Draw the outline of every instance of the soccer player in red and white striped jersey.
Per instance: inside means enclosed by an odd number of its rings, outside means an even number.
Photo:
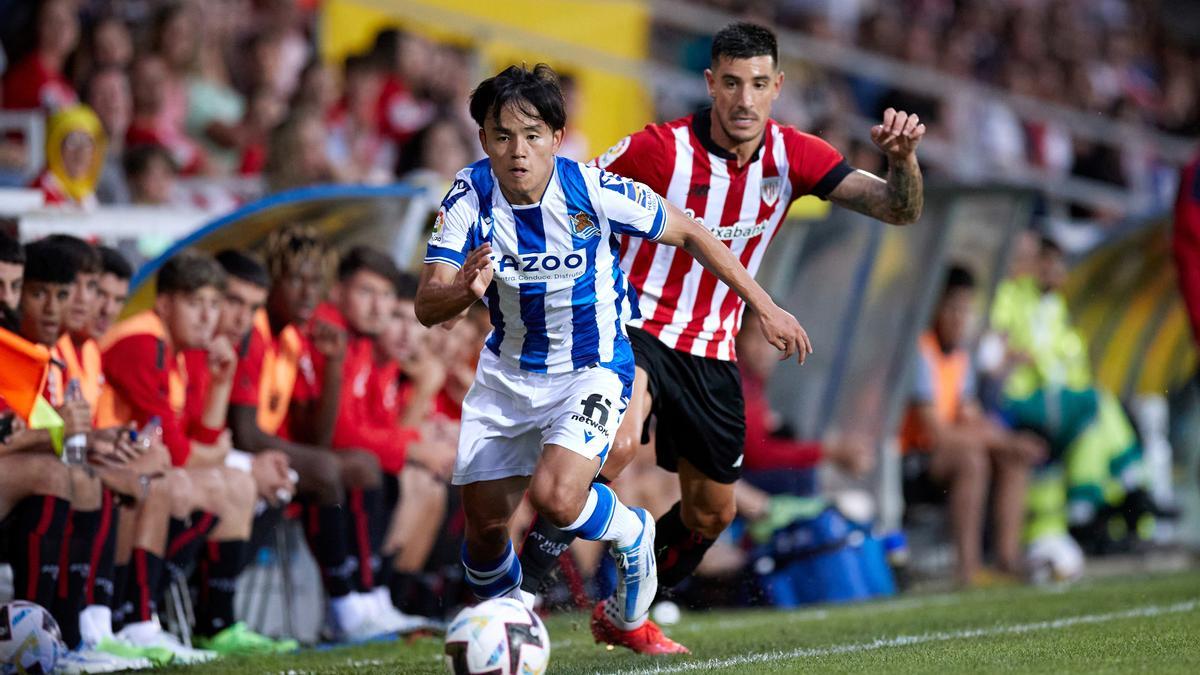
[[[775,37],[770,30],[750,23],[735,23],[714,35],[711,67],[705,74],[712,106],[672,122],[650,126],[623,139],[595,161],[602,168],[643,183],[702,223],[733,251],[753,275],[794,200],[809,193],[889,223],[906,224],[917,221],[923,206],[922,178],[915,150],[926,129],[915,116],[889,109],[870,135],[888,160],[887,180],[851,168],[838,151],[821,139],[769,119],[783,83]],[[735,516],[733,483],[740,477],[745,431],[744,408],[733,342],[744,310],[742,301],[685,251],[625,237],[620,250],[621,265],[637,293],[639,314],[627,324],[638,367],[630,408],[602,472],[602,478],[615,478],[640,445],[644,423],[651,414],[659,420],[656,448],[658,465],[679,474],[682,500],[657,521],[656,548],[660,585],[668,589],[692,573],[711,544]],[[592,629],[597,639],[648,654],[687,651],[665,637],[652,624],[626,625],[604,602],[593,613]],[[564,537],[535,522],[522,554],[526,592],[536,592]]]

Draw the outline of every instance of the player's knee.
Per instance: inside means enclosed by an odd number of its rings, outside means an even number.
[[[987,480],[990,470],[990,458],[985,447],[978,447],[966,452],[961,453],[958,459],[958,472],[960,480],[969,481],[973,483]]]
[[[681,511],[681,519],[687,528],[708,539],[716,539],[732,522],[736,515],[736,503],[731,499],[726,502],[710,504],[690,505],[684,507]]]
[[[331,506],[345,502],[341,467],[336,457],[329,453],[325,453],[316,456],[298,466],[298,473],[303,490],[312,496],[321,506]]]
[[[167,473],[164,483],[170,496],[170,512],[173,517],[182,519],[199,507],[192,481],[187,471],[176,469]]]
[[[344,485],[349,488],[372,489],[380,487],[382,482],[382,475],[378,459],[372,453],[357,451],[340,452],[337,456],[341,469],[340,474]]]
[[[30,472],[33,478],[32,485],[32,493],[53,496],[62,499],[68,499],[71,493],[71,487],[69,469],[65,464],[48,456],[44,462],[31,462],[31,464],[44,464],[44,468]]]
[[[552,476],[539,473],[531,484],[528,493],[531,506],[552,524],[558,527],[564,527],[571,524],[578,516],[586,500],[586,492],[580,495],[578,489],[567,481],[559,480]]]
[[[237,469],[221,468],[224,483],[228,510],[232,513],[243,513],[252,509],[257,499],[257,489],[255,481],[249,473]]]

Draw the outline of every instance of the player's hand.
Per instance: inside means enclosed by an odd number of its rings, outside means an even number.
[[[77,434],[88,434],[92,429],[92,415],[90,407],[86,400],[80,399],[66,402],[56,410],[64,423],[64,439]]]
[[[926,130],[925,125],[920,123],[917,115],[895,110],[889,107],[884,113],[882,124],[873,126],[870,131],[871,137],[876,146],[888,156],[889,160],[906,160],[914,154],[917,146],[924,135]]]
[[[492,250],[489,244],[485,243],[471,251],[458,273],[456,282],[467,289],[477,298],[483,297],[492,281],[493,275],[493,268],[491,258]]]
[[[251,474],[254,479],[259,495],[273,506],[279,506],[284,497],[290,500],[290,496],[294,494],[295,486],[289,473],[289,463],[286,455],[278,450],[265,450],[254,455],[251,465]]]
[[[317,320],[313,322],[311,336],[314,348],[328,361],[334,361],[339,362],[344,358],[347,345],[347,336],[345,331],[338,327],[325,321]]]
[[[207,363],[214,384],[224,384],[231,381],[235,373],[238,359],[233,347],[228,338],[223,335],[218,335],[210,342],[207,352]]]
[[[765,339],[774,347],[784,353],[782,359],[785,360],[798,353],[798,363],[803,364],[812,350],[811,342],[806,332],[793,315],[773,304],[765,310],[758,310],[760,329]]]

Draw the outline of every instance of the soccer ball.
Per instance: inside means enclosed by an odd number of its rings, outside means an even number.
[[[462,610],[451,622],[445,638],[445,659],[448,671],[454,675],[480,674],[495,675],[540,675],[546,671],[550,655],[549,635],[541,619],[517,600],[508,598],[490,600]]]
[[[1041,584],[1055,582],[1070,582],[1078,580],[1084,572],[1084,556],[1078,544],[1067,534],[1042,536],[1030,543],[1027,553],[1027,564],[1035,583]]]
[[[62,639],[59,627],[50,613],[37,604],[25,601],[15,601],[0,606],[0,674],[6,675],[20,673],[33,675],[53,672],[61,656],[67,651]]]

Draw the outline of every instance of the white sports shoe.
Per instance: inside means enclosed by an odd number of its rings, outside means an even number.
[[[385,587],[379,587],[362,596],[368,609],[368,614],[385,632],[403,635],[422,630],[438,630],[438,623],[424,617],[406,614],[395,607],[392,603],[389,590]]]
[[[615,600],[624,620],[632,622],[645,615],[648,611],[656,595],[658,583],[656,561],[653,548],[655,537],[655,522],[645,509],[638,507],[630,507],[642,522],[642,532],[630,546],[618,547],[614,541],[612,548],[612,554],[616,562],[618,579],[615,595]]]
[[[140,658],[125,658],[85,648],[67,652],[59,661],[55,671],[67,675],[98,673],[109,673],[152,668],[152,664],[148,659]]]
[[[194,664],[207,662],[215,659],[220,655],[216,652],[189,647],[185,645],[173,635],[163,631],[156,620],[128,624],[115,636],[120,639],[139,647],[155,647],[165,649],[174,654],[176,662],[182,664]]]

